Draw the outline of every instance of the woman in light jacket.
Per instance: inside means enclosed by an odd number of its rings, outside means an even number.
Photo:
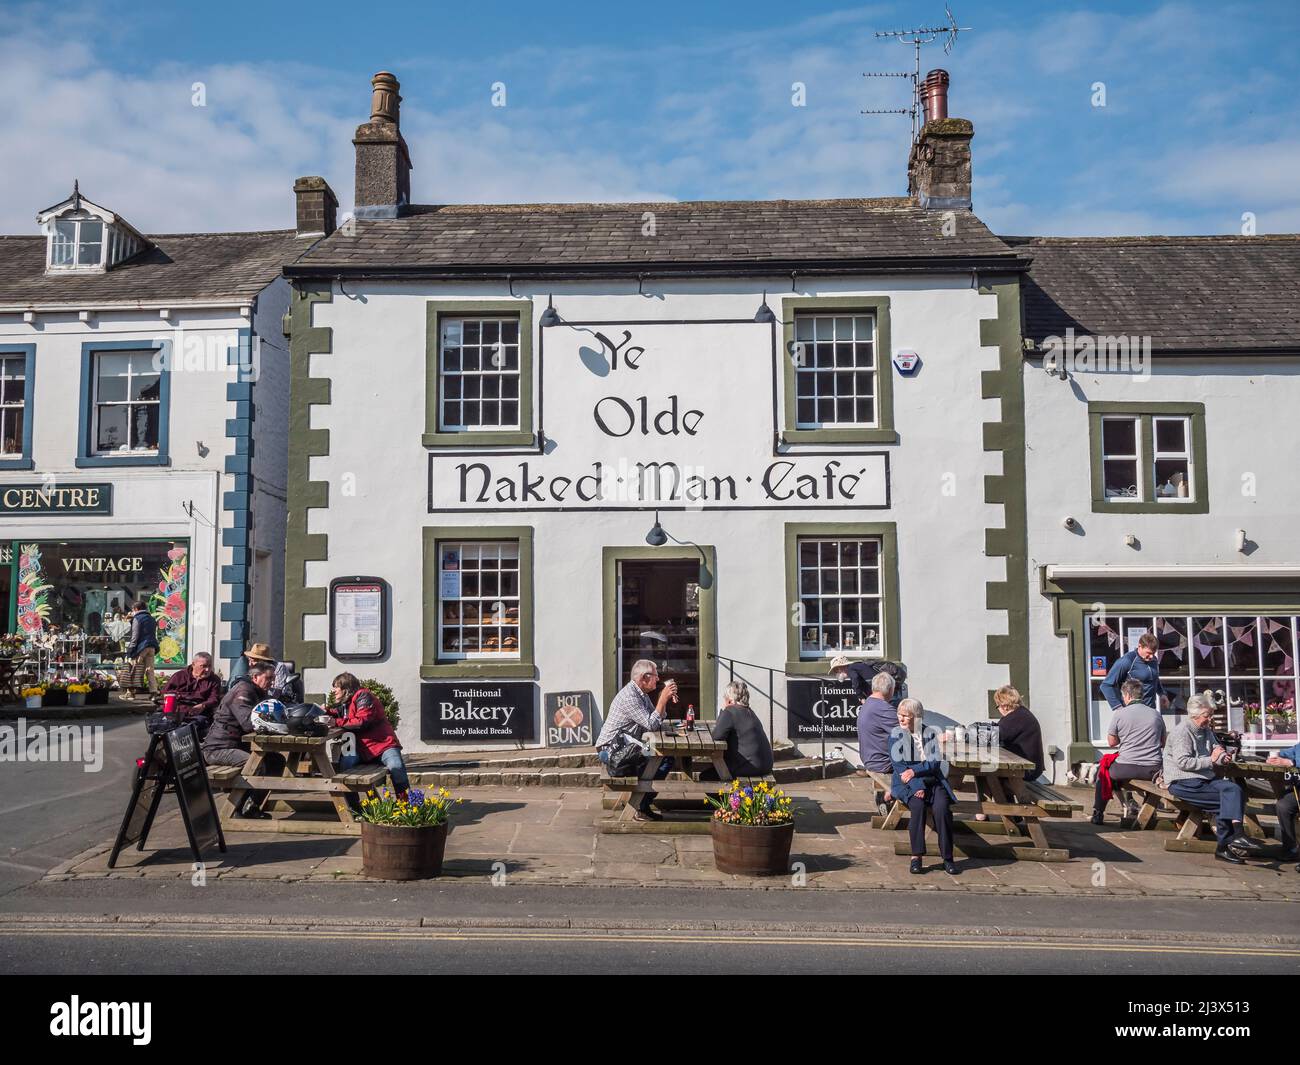
[[[944,871],[957,876],[958,870],[953,860],[953,821],[951,805],[955,798],[946,776],[946,763],[941,759],[937,730],[921,728],[922,703],[911,698],[902,700],[898,708],[898,725],[891,734],[890,755],[893,768],[891,794],[908,805],[911,854],[910,873],[923,873],[923,857],[926,849],[925,832],[927,810],[933,814]]]

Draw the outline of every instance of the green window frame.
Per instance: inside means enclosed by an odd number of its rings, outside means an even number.
[[[470,448],[481,446],[529,446],[535,443],[535,432],[532,394],[534,373],[533,316],[531,300],[467,300],[459,301],[433,300],[427,303],[426,343],[426,422],[422,442],[427,447]],[[439,356],[443,319],[478,317],[518,317],[519,324],[519,429],[500,429],[447,431],[440,428],[440,413],[443,379]]]
[[[783,441],[789,443],[863,444],[897,443],[892,400],[892,362],[890,300],[887,296],[837,296],[833,297],[786,297],[781,300],[783,337],[782,351]],[[877,413],[875,426],[829,426],[818,428],[799,428],[797,414],[797,365],[793,353],[796,340],[796,316],[811,313],[872,315],[874,322],[875,378]]]
[[[1092,513],[1209,513],[1205,404],[1168,402],[1156,403],[1090,402],[1088,406]],[[1190,434],[1191,480],[1192,498],[1184,502],[1159,502],[1155,490],[1155,440],[1154,421],[1162,417],[1181,417],[1187,419]],[[1103,459],[1103,425],[1106,417],[1130,417],[1137,421],[1138,453],[1136,457],[1139,471],[1140,497],[1123,501],[1106,499]]]
[[[801,601],[799,571],[799,542],[803,539],[850,539],[875,538],[880,540],[879,568],[881,587],[883,638],[879,655],[871,657],[898,661],[901,656],[900,609],[898,571],[898,549],[896,523],[788,523],[784,524],[787,610],[784,620],[787,632],[785,673],[796,675],[826,675],[829,670],[829,658],[809,659],[801,657],[801,625],[794,622],[802,613],[795,611]],[[867,660],[869,656],[840,652],[855,660]]]
[[[534,679],[536,671],[534,656],[534,529],[530,526],[425,527],[423,531],[424,601],[421,679],[465,679],[480,678],[513,679]],[[517,659],[465,659],[449,660],[443,655],[439,642],[440,620],[443,602],[440,592],[440,544],[451,542],[500,541],[517,540],[519,549],[519,653]]]

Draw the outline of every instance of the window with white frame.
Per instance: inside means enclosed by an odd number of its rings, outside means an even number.
[[[878,423],[877,398],[877,370],[874,314],[837,314],[797,313],[795,317],[795,395],[797,428],[818,428],[829,426],[872,427]]]
[[[1185,417],[1169,417],[1155,416],[1153,420],[1153,482],[1156,501],[1164,503],[1175,503],[1192,500],[1194,491],[1189,419]]]
[[[159,449],[161,418],[161,375],[154,363],[155,351],[105,351],[94,354],[91,440],[95,454],[152,453]]]
[[[92,216],[74,213],[55,220],[50,242],[50,267],[57,268],[97,267],[103,263],[104,232],[105,226],[101,220]]]
[[[876,655],[883,653],[884,633],[881,541],[879,537],[847,538],[800,537],[797,542],[799,591],[801,612],[800,657],[807,659],[831,658],[839,654]]]
[[[1140,420],[1135,417],[1106,416],[1102,421],[1102,456],[1105,496],[1107,500],[1133,500],[1142,498],[1140,443]]]
[[[0,355],[0,456],[7,457],[22,456],[26,411],[27,388],[25,355]]]
[[[1156,659],[1164,687],[1174,692],[1173,705],[1164,712],[1170,724],[1183,715],[1188,696],[1209,690],[1223,706],[1217,725],[1242,732],[1244,739],[1267,744],[1291,744],[1297,741],[1296,692],[1300,676],[1297,672],[1297,615],[1175,614],[1088,615],[1087,663],[1093,742],[1103,744],[1111,713],[1099,686],[1119,656],[1135,648],[1140,635],[1151,631],[1159,642]]]
[[[517,317],[457,317],[441,319],[440,356],[439,429],[445,431],[520,429],[520,348],[519,321]]]
[[[520,659],[520,553],[518,540],[441,542],[438,546],[439,570],[439,653],[442,660]]]

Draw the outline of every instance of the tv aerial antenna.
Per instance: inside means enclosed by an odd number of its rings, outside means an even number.
[[[921,96],[921,48],[945,36],[943,50],[945,54],[950,54],[957,41],[959,33],[963,31],[970,32],[972,27],[959,27],[949,7],[944,6],[948,21],[947,25],[888,31],[878,31],[873,34],[878,39],[892,39],[914,48],[914,69],[910,72],[864,72],[863,77],[900,78],[910,78],[912,87],[912,102],[910,108],[863,110],[861,114],[890,114],[911,115],[912,143],[916,143],[920,132]]]

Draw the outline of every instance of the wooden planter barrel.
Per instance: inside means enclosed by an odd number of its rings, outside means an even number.
[[[710,821],[716,867],[721,872],[752,876],[783,875],[789,872],[789,858],[794,831],[794,821],[772,826],[752,826],[729,824],[716,819]]]
[[[415,827],[377,825],[362,821],[361,826],[363,872],[366,876],[389,880],[411,880],[437,877],[441,872],[448,829],[447,822],[437,826]]]

